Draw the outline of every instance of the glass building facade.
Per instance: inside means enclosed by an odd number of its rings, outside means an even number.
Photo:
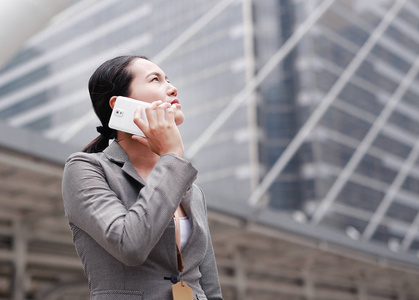
[[[0,73],[0,119],[11,126],[35,131],[58,142],[82,147],[97,135],[95,128],[99,124],[92,112],[87,90],[88,78],[103,61],[116,55],[140,54],[156,60],[178,89],[186,120],[180,128],[186,149],[194,144],[215,123],[222,123],[217,131],[201,145],[198,152],[191,159],[199,170],[198,183],[205,191],[210,208],[245,218],[254,211],[248,201],[255,189],[303,129],[308,133],[260,200],[273,220],[269,222],[280,227],[286,222],[285,229],[324,240],[410,263],[419,264],[419,238],[417,231],[419,220],[419,170],[416,141],[419,133],[418,77],[415,67],[419,45],[419,3],[415,1],[354,0],[328,1],[279,0],[241,1],[198,0],[170,1],[105,0],[93,3],[82,1],[58,16],[50,26],[31,39],[20,52]],[[233,99],[246,89],[277,51],[282,49],[300,30],[306,29],[295,45],[223,123],[217,118],[229,108]],[[317,11],[318,19],[308,27],[308,22]]]
[[[296,83],[295,103],[300,127],[315,114],[333,92],[337,91],[330,104],[312,130],[299,153],[302,210],[308,218],[311,225],[332,228],[359,242],[383,246],[400,255],[419,253],[417,232],[419,202],[417,184],[417,150],[419,105],[417,88],[418,76],[417,62],[419,46],[418,16],[419,4],[415,1],[336,1],[297,46],[294,63]],[[295,1],[296,24],[304,23],[313,8],[313,2]]]

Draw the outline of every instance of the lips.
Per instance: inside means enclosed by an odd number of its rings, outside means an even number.
[[[179,104],[179,100],[178,99],[174,99],[171,103],[172,105],[175,104]]]

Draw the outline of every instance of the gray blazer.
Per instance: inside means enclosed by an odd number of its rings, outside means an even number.
[[[178,273],[175,235],[174,212],[180,203],[192,222],[192,231],[188,241],[182,251],[184,263],[183,280],[193,289],[194,299],[222,299],[215,259],[207,221],[205,198],[200,189],[193,183],[196,177],[197,171],[189,162],[171,154],[162,155],[147,179],[147,183],[139,176],[124,151],[117,142],[113,143],[101,153],[76,153],[70,156],[66,163],[63,178],[63,197],[66,217],[69,221],[74,243],[87,275],[92,300],[132,300],[136,299],[157,300],[172,299],[171,290],[172,282],[166,278]]]

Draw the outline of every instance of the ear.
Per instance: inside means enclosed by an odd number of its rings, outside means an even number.
[[[112,96],[109,101],[109,104],[112,109],[114,108],[114,106],[117,96]]]

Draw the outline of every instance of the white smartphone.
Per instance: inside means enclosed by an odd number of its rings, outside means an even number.
[[[125,132],[132,134],[139,135],[144,137],[144,134],[134,122],[134,114],[138,106],[142,106],[144,108],[141,114],[141,118],[148,123],[147,117],[144,109],[150,105],[151,103],[146,102],[133,99],[128,97],[118,96],[116,99],[114,106],[108,126],[113,129]]]

